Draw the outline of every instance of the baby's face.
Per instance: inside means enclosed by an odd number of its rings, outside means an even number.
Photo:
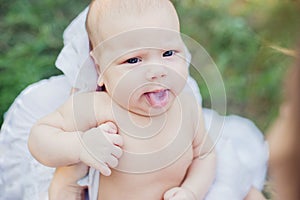
[[[130,16],[125,16],[121,21],[112,21],[101,26],[104,31],[102,35],[103,40],[93,51],[93,56],[100,69],[100,78],[103,82],[109,94],[116,103],[132,112],[142,115],[149,116],[162,114],[171,106],[174,100],[182,90],[186,83],[186,79],[188,74],[188,66],[185,57],[185,53],[184,44],[181,38],[179,30],[179,26],[177,17],[169,13],[161,13],[159,14],[146,14],[137,19]]]

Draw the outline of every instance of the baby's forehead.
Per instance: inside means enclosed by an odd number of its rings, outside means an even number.
[[[90,34],[91,39],[98,40],[94,42],[98,44],[114,35],[117,35],[123,32],[130,30],[136,29],[140,29],[144,27],[154,27],[166,29],[171,29],[179,31],[179,22],[178,17],[176,11],[172,5],[168,0],[152,0],[154,1],[144,0],[140,1],[136,0],[123,1],[119,0],[110,1],[109,6],[102,5],[100,1],[95,5],[93,5],[92,12],[89,13],[88,21],[89,28],[92,30]],[[155,13],[151,7],[156,8],[156,12]],[[152,3],[154,2],[160,2],[158,3]],[[132,5],[130,4],[135,3]]]
[[[109,49],[117,51],[119,49],[129,50],[132,49],[165,49],[180,48],[184,45],[181,37],[181,33],[177,31],[166,29],[150,27],[144,27],[146,28],[141,28],[119,33],[102,41],[95,47],[93,51],[99,51],[103,52]]]
[[[122,33],[116,36],[110,38],[104,41],[94,48],[93,53],[95,59],[103,64],[106,64],[123,56],[130,55],[133,53],[142,52],[146,55],[149,51],[153,52],[153,50],[158,51],[175,50],[179,52],[183,52],[185,47],[181,37],[180,33],[172,30],[166,30],[154,28],[145,28],[143,29],[134,30]]]

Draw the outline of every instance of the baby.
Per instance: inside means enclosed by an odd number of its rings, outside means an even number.
[[[171,2],[167,0],[103,0],[99,1],[95,0],[91,3],[86,25],[91,43],[92,50],[91,54],[97,67],[99,75],[98,85],[103,91],[88,93],[81,93],[74,95],[55,112],[39,120],[32,129],[29,139],[29,146],[30,150],[37,160],[46,165],[54,167],[70,165],[81,162],[99,170],[101,174],[99,187],[94,189],[98,190],[98,199],[127,199],[136,200],[145,199],[149,200],[170,199],[204,199],[215,177],[215,154],[211,149],[212,145],[206,133],[203,121],[201,109],[190,88],[184,88],[188,74],[185,46],[181,38],[178,16]]]

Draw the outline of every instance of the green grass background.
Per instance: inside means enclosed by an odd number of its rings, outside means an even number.
[[[226,89],[228,114],[237,114],[252,119],[264,132],[278,113],[278,106],[281,100],[282,93],[281,89],[282,81],[286,71],[291,65],[293,58],[270,47],[275,46],[294,50],[300,29],[300,2],[289,0],[209,0],[173,0],[180,16],[182,32],[197,40],[210,54],[222,74]],[[55,60],[62,46],[62,35],[63,31],[70,21],[82,10],[87,6],[89,1],[45,0],[0,0],[0,115],[3,115],[20,91],[30,84],[42,79],[62,73],[54,67]],[[201,78],[194,73],[195,78],[199,83],[205,106],[210,106],[210,97],[207,89]],[[0,124],[4,121],[1,117]]]

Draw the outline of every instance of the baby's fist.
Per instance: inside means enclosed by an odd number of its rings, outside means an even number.
[[[123,144],[122,138],[117,132],[117,128],[113,122],[107,122],[95,128],[93,128],[83,133],[81,137],[82,143],[82,148],[80,156],[80,160],[86,164],[100,171],[102,175],[108,176],[112,173],[110,167],[114,168],[118,165],[118,161],[122,154],[122,149],[120,148]]]
[[[179,187],[174,187],[167,191],[164,195],[164,200],[196,200],[195,196],[192,191],[189,190],[185,188]]]

